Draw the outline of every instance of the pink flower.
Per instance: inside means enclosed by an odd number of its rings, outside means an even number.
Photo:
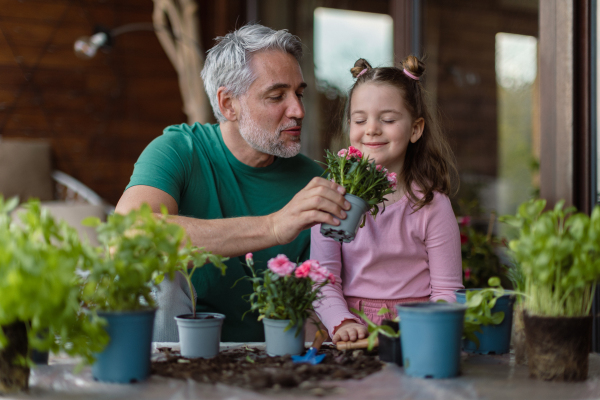
[[[465,280],[469,280],[470,278],[471,272],[470,268],[466,268],[464,272],[465,276]]]
[[[268,261],[268,268],[275,273],[280,276],[289,276],[293,272],[296,267],[294,263],[290,262],[288,258],[285,255],[281,254],[273,258]]]
[[[246,261],[247,262],[253,258],[253,254],[251,253],[247,253],[245,257]]]
[[[357,158],[361,159],[363,155],[362,154],[359,150],[352,146],[350,146],[348,150],[348,156]]]
[[[341,157],[346,156],[347,152],[347,150],[346,149],[342,149],[336,154]]]
[[[397,186],[397,174],[393,172],[387,174],[387,179],[391,184],[392,188],[394,188],[394,190]]]
[[[320,283],[328,279],[330,274],[328,270],[324,267],[320,266],[319,262],[314,260],[307,260],[311,262],[311,269],[309,273],[309,276],[312,281],[316,283]]]
[[[307,260],[309,261],[306,261],[298,267],[295,271],[295,276],[298,278],[303,278],[308,277],[311,269],[312,260]]]
[[[466,226],[470,226],[471,218],[470,216],[462,216],[464,217],[459,217],[458,220],[459,224],[464,227]]]
[[[381,165],[376,165],[376,170],[378,171],[382,171],[383,166]]]
[[[330,273],[328,277],[328,279],[330,283],[330,284],[334,285],[335,283],[335,277],[334,275]]]

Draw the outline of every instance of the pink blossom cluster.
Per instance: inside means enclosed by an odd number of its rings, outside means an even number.
[[[316,283],[320,283],[328,280],[331,284],[335,284],[335,278],[326,268],[321,266],[317,260],[308,260],[297,266],[284,255],[280,254],[267,262],[268,268],[276,274],[280,276],[291,276],[293,273],[296,278],[309,278]]]
[[[336,154],[341,157],[345,156],[347,160],[351,159],[353,157],[357,159],[362,159],[363,155],[359,150],[352,146],[351,146],[347,149],[349,150],[343,149],[341,150]]]
[[[381,165],[377,165],[375,170],[385,173],[387,181],[390,182],[393,189],[397,189],[397,174],[394,172],[389,172],[386,168]]]

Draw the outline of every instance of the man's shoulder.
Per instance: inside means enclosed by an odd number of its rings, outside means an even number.
[[[219,131],[219,124],[209,124],[211,123],[201,124],[197,122],[191,125],[185,123],[179,124],[166,127],[163,132],[163,135],[170,136],[192,136],[200,138],[211,137],[218,135]]]

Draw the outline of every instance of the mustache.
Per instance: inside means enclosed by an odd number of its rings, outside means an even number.
[[[295,119],[293,119],[288,123],[283,125],[278,128],[278,132],[279,134],[284,130],[296,127],[302,127],[302,122]]]

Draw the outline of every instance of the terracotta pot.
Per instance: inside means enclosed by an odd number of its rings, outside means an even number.
[[[0,394],[12,393],[28,389],[28,385],[30,370],[28,367],[21,366],[15,363],[16,357],[19,355],[26,357],[28,352],[28,347],[27,330],[24,322],[17,322],[9,325],[0,327],[4,333],[8,340],[8,345],[4,349],[0,350]]]
[[[580,317],[548,317],[529,315],[525,312],[524,316],[527,354],[530,377],[546,380],[559,381],[582,381],[587,379],[588,371],[588,359],[591,346],[592,316]]]

